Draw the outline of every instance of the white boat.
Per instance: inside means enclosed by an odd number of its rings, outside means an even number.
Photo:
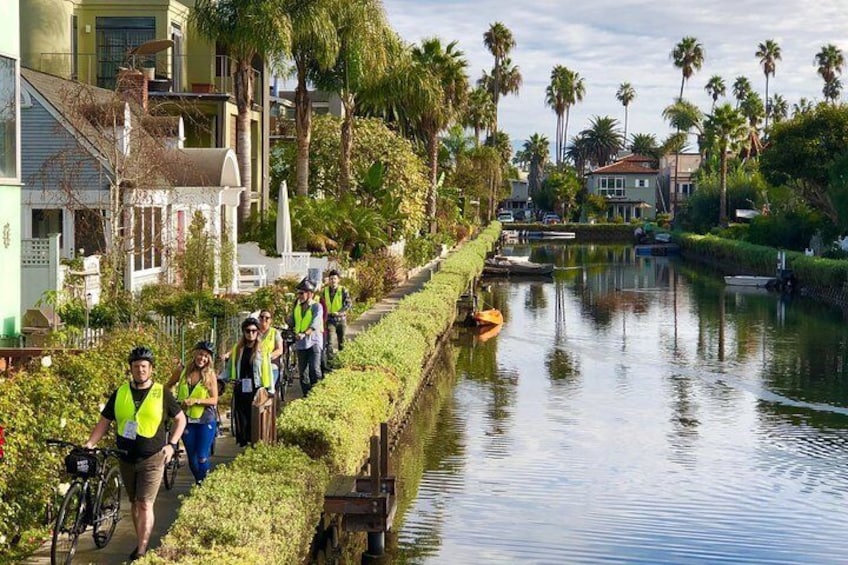
[[[735,276],[726,276],[724,277],[726,285],[735,286],[755,287],[768,288],[776,285],[778,280],[774,277],[743,275],[737,275]]]
[[[530,255],[505,255],[501,254],[493,256],[493,258],[499,261],[524,262],[530,262]]]

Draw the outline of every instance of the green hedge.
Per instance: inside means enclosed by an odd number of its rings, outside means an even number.
[[[83,443],[99,416],[99,407],[117,386],[126,380],[127,356],[132,347],[143,344],[151,347],[159,360],[171,360],[176,354],[171,340],[154,330],[138,329],[113,331],[103,343],[95,348],[76,355],[60,353],[51,356],[51,367],[36,365],[14,373],[8,378],[0,380],[0,425],[6,429],[5,457],[0,465],[0,560],[31,548],[40,542],[45,532],[44,512],[52,495],[52,488],[60,478],[58,471],[64,454],[62,450],[45,447],[44,440],[52,437]],[[153,375],[161,382],[169,376],[168,371],[161,369]]]
[[[501,224],[493,223],[477,237],[449,256],[422,292],[404,298],[399,308],[349,342],[339,357],[343,365],[315,386],[308,397],[288,404],[276,424],[282,446],[248,451],[229,465],[216,468],[199,488],[194,488],[184,501],[177,518],[161,547],[143,561],[147,563],[179,562],[184,564],[213,562],[242,563],[303,563],[320,516],[328,477],[337,474],[356,474],[367,454],[370,436],[377,431],[379,424],[407,410],[421,382],[424,365],[439,336],[447,330],[455,314],[455,302],[470,280],[481,272],[485,255],[499,236]],[[253,457],[249,466],[242,463],[246,457]],[[268,486],[269,476],[277,483]]]

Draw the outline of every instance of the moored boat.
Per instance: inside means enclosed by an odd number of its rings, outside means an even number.
[[[493,309],[481,310],[472,314],[472,317],[479,326],[492,325],[499,325],[503,324],[503,314],[497,309],[491,308]]]
[[[483,275],[498,275],[549,276],[553,273],[554,265],[547,263],[538,263],[522,260],[513,260],[512,258],[501,256],[496,256],[485,261],[483,271]]]
[[[778,281],[776,277],[745,275],[738,275],[734,276],[724,276],[725,285],[734,286],[770,288],[776,286]]]

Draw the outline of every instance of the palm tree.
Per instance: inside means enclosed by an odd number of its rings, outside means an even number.
[[[341,128],[339,164],[339,190],[343,193],[350,191],[351,161],[354,133],[353,128],[357,96],[362,92],[374,86],[381,78],[389,63],[391,53],[402,50],[400,39],[392,33],[380,0],[324,0],[336,2],[333,12],[334,32],[338,39],[338,52],[334,63],[327,69],[316,69],[312,76],[316,84],[324,90],[338,93],[344,110]]]
[[[555,141],[555,161],[558,166],[561,163],[563,150],[564,140],[563,120],[566,108],[565,96],[563,90],[564,79],[568,69],[561,65],[556,65],[551,72],[551,81],[546,90],[546,105],[553,109],[557,117]]]
[[[753,91],[751,84],[748,78],[744,76],[738,76],[735,80],[732,89],[733,95],[737,102],[736,107],[738,108],[742,101],[746,99],[749,93]]]
[[[712,106],[711,110],[714,110],[717,102],[718,98],[726,95],[726,85],[723,78],[718,75],[713,75],[708,81],[705,86],[705,90],[712,100]]]
[[[727,156],[730,151],[734,150],[745,137],[748,130],[745,123],[745,118],[729,104],[725,103],[717,108],[713,114],[706,120],[705,126],[706,134],[718,152],[720,163],[720,214],[719,221],[721,225],[727,225]]]
[[[655,136],[656,135],[641,133],[632,135],[631,142],[629,148],[632,153],[638,155],[651,156],[658,158],[659,145]]]
[[[843,53],[835,44],[826,44],[815,57],[815,64],[818,66],[817,71],[824,81],[823,93],[826,99],[835,102],[841,89],[841,83],[838,82],[838,76],[841,74],[845,61]]]
[[[578,175],[582,178],[586,165],[590,158],[589,151],[589,142],[586,136],[581,132],[572,138],[570,145],[566,146],[565,153],[566,157],[573,163]]]
[[[590,127],[582,131],[581,134],[586,141],[589,156],[600,168],[606,165],[615,158],[614,157],[623,145],[623,140],[621,134],[618,130],[618,123],[614,118],[607,116],[603,117],[595,116],[590,121]]]
[[[812,111],[814,107],[814,103],[805,97],[801,97],[797,103],[793,104],[793,117],[798,116],[796,115],[807,113]]]
[[[563,129],[563,140],[567,139],[567,133],[570,115],[570,108],[578,102],[582,101],[585,95],[585,84],[584,80],[577,71],[567,70],[563,77],[563,82],[562,86],[565,103],[565,121]]]
[[[508,27],[507,27],[499,21],[489,25],[489,29],[483,34],[483,43],[495,59],[495,64],[492,68],[492,99],[495,104],[495,122],[492,128],[492,133],[497,133],[498,129],[498,102],[500,101],[501,89],[501,72],[503,69],[502,62],[515,47],[515,39]]]
[[[437,202],[439,133],[447,128],[461,116],[469,87],[466,71],[467,63],[462,52],[458,50],[456,40],[444,46],[438,38],[423,39],[420,45],[414,46],[411,51],[411,66],[407,78],[409,82],[408,102],[415,122],[427,141],[430,187],[428,198],[428,213],[431,233],[435,231]]]
[[[679,99],[663,110],[663,116],[677,132],[671,140],[675,150],[675,158],[674,177],[669,184],[669,214],[674,214],[678,190],[679,169],[680,155],[686,144],[689,132],[694,129],[700,134],[701,132],[702,115],[699,109],[692,103],[682,99]]]
[[[544,167],[548,160],[549,156],[549,148],[550,144],[547,137],[538,133],[534,133],[523,145],[523,151],[526,152],[529,162],[529,167],[528,182],[530,195],[535,197],[541,187],[542,179],[544,172]]]
[[[748,145],[745,150],[746,157],[754,157],[760,154],[762,150],[762,143],[759,134],[759,124],[766,114],[765,106],[759,95],[755,92],[751,91],[746,98],[739,106],[738,111],[748,123],[749,128],[748,133]]]
[[[670,56],[673,62],[674,66],[681,70],[682,76],[679,98],[682,99],[684,85],[696,70],[700,70],[703,64],[705,55],[702,44],[695,37],[687,36],[680,41],[671,52]]]
[[[617,100],[622,103],[625,109],[625,117],[623,138],[626,143],[627,139],[628,119],[628,112],[630,103],[635,99],[636,95],[635,90],[629,82],[625,82],[620,85],[616,95]]]
[[[289,52],[291,44],[291,20],[275,0],[196,0],[191,15],[191,20],[199,36],[226,49],[233,61],[232,70],[237,111],[236,130],[236,152],[242,184],[245,190],[240,195],[239,218],[242,223],[249,219],[252,188],[251,156],[252,152],[250,118],[250,112],[253,102],[254,58],[261,57],[267,59],[279,57]]]
[[[517,93],[522,85],[523,79],[519,67],[513,64],[509,57],[505,57],[499,62],[498,67],[493,69],[491,74],[487,73],[484,69],[482,77],[478,80],[478,86],[481,86],[489,92],[496,107],[501,96]],[[492,131],[496,131],[497,123],[493,123]]]
[[[773,121],[775,124],[779,123],[787,117],[789,108],[787,100],[779,94],[775,93],[771,98],[768,104]]]
[[[478,87],[470,92],[463,122],[464,126],[472,128],[474,132],[475,144],[479,146],[481,132],[491,127],[495,118],[495,107],[491,96],[487,90],[482,87]]]
[[[764,42],[759,44],[755,56],[759,58],[760,64],[762,66],[765,76],[765,93],[764,100],[769,101],[769,76],[775,76],[776,62],[782,59],[780,47],[775,40],[769,39]],[[766,110],[764,131],[768,130],[769,109],[767,106]]]

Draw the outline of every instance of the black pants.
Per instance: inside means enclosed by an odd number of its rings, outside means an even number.
[[[234,405],[234,409],[232,415],[233,423],[235,426],[235,435],[237,444],[243,447],[249,444],[252,436],[251,419],[252,406],[255,390],[249,392],[242,392],[240,386],[241,382],[236,382],[236,388],[233,393]]]
[[[343,316],[338,318],[330,317],[327,323],[327,340],[325,345],[326,363],[327,367],[334,368],[334,361],[339,351],[344,349],[346,330],[346,320]]]

